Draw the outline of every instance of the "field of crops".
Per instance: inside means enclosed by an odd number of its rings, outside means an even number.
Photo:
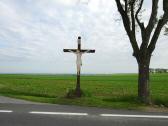
[[[18,98],[25,99],[33,101],[42,102],[62,104],[66,104],[86,106],[90,106],[116,108],[121,108],[134,109],[146,107],[147,106],[138,102],[137,97],[137,74],[129,74],[95,75],[91,75],[85,76],[87,75],[81,77],[81,87],[84,92],[84,96],[82,98],[68,99],[64,97],[69,89],[75,88],[76,79],[76,75],[37,75],[29,74],[25,75],[13,74],[0,74],[0,95],[8,96]],[[168,74],[152,74],[151,77],[151,86],[150,84],[151,91],[151,98],[154,104],[164,107],[162,106],[168,107]]]

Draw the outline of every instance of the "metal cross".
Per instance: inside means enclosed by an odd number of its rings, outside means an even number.
[[[95,50],[89,49],[81,49],[81,38],[79,35],[78,40],[78,42],[77,40],[78,44],[77,49],[63,49],[64,52],[71,52],[75,54],[76,54],[77,58],[76,59],[77,73],[77,80],[76,89],[75,92],[76,90],[76,95],[80,97],[81,96],[80,83],[80,71],[82,64],[82,58],[81,60],[82,54],[87,53],[95,53]]]

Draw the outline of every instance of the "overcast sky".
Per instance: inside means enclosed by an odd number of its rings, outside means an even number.
[[[0,0],[0,73],[76,73],[76,67],[75,62],[76,58],[74,54],[63,52],[63,48],[76,48],[77,44],[77,38],[80,34],[82,38],[82,48],[93,49],[97,50],[95,54],[83,54],[83,60],[82,73],[133,73],[137,72],[137,64],[135,59],[132,55],[132,49],[124,30],[122,22],[116,22],[120,17],[117,11],[114,0],[81,0],[81,2],[78,0]],[[168,68],[168,37],[161,35],[151,61],[151,67],[156,68]],[[149,16],[151,4],[148,0],[145,4],[146,12],[143,18],[145,21]]]

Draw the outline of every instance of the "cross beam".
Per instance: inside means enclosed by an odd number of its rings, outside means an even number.
[[[81,50],[80,51],[80,52],[85,53],[85,52],[88,53],[95,53],[95,50],[89,50],[83,49]],[[77,51],[77,49],[63,49],[64,52],[72,52],[76,53]]]
[[[77,78],[76,89],[75,90],[76,96],[80,97],[81,96],[80,81],[80,72],[82,64],[82,58],[81,60],[82,54],[87,53],[95,53],[95,50],[91,49],[81,49],[81,38],[79,35],[78,39],[77,43],[78,41],[78,44],[77,49],[63,49],[64,52],[71,52],[75,54],[76,54],[77,58],[76,60],[77,70]]]

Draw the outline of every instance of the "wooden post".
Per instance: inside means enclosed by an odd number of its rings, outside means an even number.
[[[76,87],[75,92],[78,97],[81,97],[82,93],[80,87],[80,72],[81,71],[77,72],[77,74]]]
[[[81,37],[79,35],[78,40],[78,50],[81,51]]]
[[[81,97],[82,93],[80,87],[80,68],[77,72],[76,88],[75,91],[77,97]],[[77,49],[80,53],[81,51],[81,37],[79,36],[77,42],[78,42],[78,46]]]

